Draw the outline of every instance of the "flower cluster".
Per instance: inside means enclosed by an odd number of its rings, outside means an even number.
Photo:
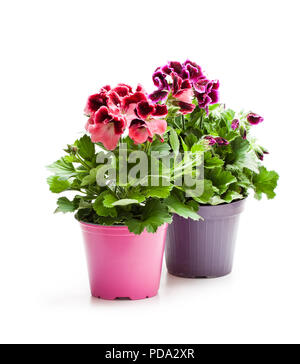
[[[225,145],[229,145],[229,142],[225,139],[221,137],[217,137],[209,136],[210,135],[206,136],[205,135],[204,139],[207,140],[209,145],[213,145],[217,144],[221,146]]]
[[[197,99],[199,107],[206,110],[208,113],[208,106],[217,103],[219,100],[219,81],[209,80],[203,73],[200,66],[188,60],[183,63],[177,62],[170,62],[165,66],[157,68],[153,75],[153,79],[154,85],[158,88],[150,95],[150,99],[156,102],[168,99],[172,104],[179,107],[182,114],[186,114],[190,113],[194,110],[195,106],[192,101],[193,101],[194,97]]]
[[[124,84],[120,84],[113,88],[106,86],[102,87],[99,93],[90,96],[85,107],[85,113],[89,118],[86,125],[86,129],[91,135],[92,142],[96,143],[101,142],[107,150],[111,150],[115,149],[121,137],[128,128],[130,137],[136,143],[143,143],[148,140],[151,141],[156,134],[162,137],[167,128],[167,124],[164,119],[168,112],[166,105],[161,105],[151,101],[141,85],[138,86],[134,92],[131,86]]]

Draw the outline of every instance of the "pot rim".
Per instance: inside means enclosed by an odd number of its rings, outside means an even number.
[[[233,216],[238,215],[242,213],[244,209],[246,200],[248,198],[246,198],[226,204],[214,205],[199,205],[199,207],[198,214],[204,218],[204,220],[211,219],[224,219],[229,218]]]
[[[168,228],[168,224],[166,223],[162,225],[157,229],[156,233],[150,233],[145,230],[140,234],[138,235],[133,233],[129,231],[128,227],[125,225],[110,225],[112,226],[105,225],[101,225],[92,223],[88,223],[81,221],[79,221],[80,226],[81,224],[81,229],[86,232],[91,233],[97,234],[100,233],[103,235],[107,235],[112,236],[116,235],[141,237],[145,234],[156,234],[159,232]]]
[[[229,203],[225,203],[227,202],[221,204],[215,205],[203,204],[199,204],[199,207],[202,208],[212,208],[210,207],[214,208],[226,206],[231,206],[236,204],[240,204],[244,202],[249,198],[247,197],[245,197],[245,198],[233,201]]]

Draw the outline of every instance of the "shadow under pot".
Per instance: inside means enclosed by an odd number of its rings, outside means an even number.
[[[158,291],[160,283],[163,257],[165,245],[165,241],[168,225],[166,224],[158,228],[157,233],[149,233],[145,231],[140,235],[136,235],[130,232],[126,226],[104,226],[85,223],[80,223],[83,234],[87,259],[91,293],[95,297],[109,300],[122,299],[129,299],[134,300],[143,299],[155,296]]]
[[[177,215],[174,216],[172,225],[169,228],[166,246],[166,261],[168,272],[172,275],[189,278],[215,278],[224,276],[230,274],[232,270],[234,254],[240,215],[244,209],[245,199],[228,204],[213,206],[204,205],[199,208],[199,215],[205,219],[197,221],[189,219],[185,219]]]

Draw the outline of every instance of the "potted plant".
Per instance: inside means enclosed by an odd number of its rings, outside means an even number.
[[[186,196],[183,185],[182,191],[173,190],[171,194],[175,194],[185,204],[192,204],[197,203],[197,209],[203,220],[195,221],[175,215],[172,224],[169,229],[169,236],[166,248],[166,259],[168,270],[171,274],[184,277],[219,277],[231,273],[239,217],[245,206],[245,200],[252,189],[257,199],[261,199],[264,193],[268,199],[274,198],[278,179],[278,174],[274,171],[268,171],[262,164],[264,157],[268,153],[266,149],[260,145],[252,135],[252,128],[263,121],[263,117],[251,112],[236,112],[219,103],[219,82],[208,79],[197,64],[188,60],[182,64],[178,62],[169,62],[166,66],[158,68],[153,75],[153,80],[158,89],[150,97],[156,101],[160,101],[176,114],[176,110],[182,110],[182,113],[168,120],[170,126],[174,129],[180,143],[180,151],[193,151],[202,149],[205,141],[208,149],[204,151],[204,175],[202,195]]]
[[[107,299],[127,298],[138,299],[156,296],[159,286],[167,225],[172,222],[172,212],[175,208],[181,216],[199,219],[194,205],[170,197],[170,192],[176,187],[174,181],[178,175],[175,163],[168,169],[169,183],[164,183],[167,174],[159,157],[151,158],[153,152],[166,156],[170,153],[169,130],[166,119],[173,119],[166,105],[151,100],[142,87],[138,86],[136,90],[125,84],[120,84],[114,88],[103,86],[99,92],[89,97],[85,109],[87,117],[86,129],[87,133],[66,148],[64,156],[48,167],[54,174],[47,179],[51,192],[58,194],[68,194],[58,198],[56,212],[74,213],[81,226],[85,243],[92,296]],[[196,165],[201,152],[194,154],[192,164]],[[170,136],[171,144],[175,148],[174,136]],[[153,174],[153,166],[158,168]]]

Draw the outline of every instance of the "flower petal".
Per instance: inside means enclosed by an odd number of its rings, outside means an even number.
[[[188,70],[190,79],[194,80],[198,79],[198,78],[203,76],[203,74],[200,66],[196,64],[196,63],[189,60],[186,60],[184,63],[184,65],[186,68]]]
[[[231,124],[231,128],[234,130],[236,130],[239,126],[239,120],[238,119],[234,119]]]
[[[89,96],[87,103],[84,110],[85,114],[90,115],[94,114],[100,107],[106,105],[107,99],[106,93],[102,92]]]
[[[121,103],[121,99],[119,95],[116,91],[110,91],[109,94],[108,98],[107,105],[112,113],[117,114],[121,113],[120,112]]]
[[[172,73],[172,69],[170,67],[168,63],[167,65],[166,65],[161,68],[162,72],[168,75],[170,75]]]
[[[172,73],[173,85],[172,90],[174,95],[175,94],[181,89],[181,87],[183,81],[176,73]]]
[[[162,117],[167,115],[168,114],[168,110],[166,105],[157,104],[156,103],[154,112],[152,112],[152,116]]]
[[[180,111],[183,115],[191,113],[195,109],[195,105],[193,104],[187,103],[180,101],[178,103],[179,108],[180,106]]]
[[[191,88],[189,89],[183,89],[179,91],[175,94],[173,96],[178,100],[182,102],[191,104],[194,96],[194,93],[192,89]]]
[[[169,67],[176,73],[178,74],[176,75],[181,75],[183,70],[183,67],[181,63],[176,61],[173,61],[169,63]]]
[[[115,149],[124,130],[125,126],[125,121],[121,118],[116,117],[108,122],[98,123],[88,126],[88,130],[91,135],[92,142],[96,143],[101,142],[107,150],[113,150]]]
[[[216,137],[215,140],[219,145],[227,145],[230,143],[225,139],[220,137]]]
[[[210,104],[214,104],[218,102],[219,100],[219,93],[218,91],[213,89],[208,95],[210,98],[211,99]]]
[[[151,137],[152,137],[156,134],[161,136],[165,133],[167,128],[167,124],[166,120],[162,119],[152,119],[148,121],[147,120],[146,124],[148,128],[150,136]]]
[[[256,125],[264,121],[264,118],[260,116],[257,114],[253,113],[249,113],[247,116],[247,118],[248,122],[252,125]]]
[[[119,95],[120,97],[124,97],[129,95],[130,94],[130,90],[129,87],[128,87],[124,85],[119,84],[118,86],[113,89],[113,91]]]
[[[112,117],[109,112],[109,110],[106,106],[102,106],[95,114],[94,118],[94,122],[95,124],[104,123],[108,123],[112,118]]]
[[[122,104],[123,108],[125,111],[126,112],[130,105],[139,103],[139,102],[143,101],[147,101],[147,99],[146,95],[142,92],[139,92],[139,91],[129,96],[124,97],[122,100]]]
[[[138,84],[136,90],[136,92],[141,92],[145,94],[146,94],[146,92],[144,88],[141,84]]]
[[[150,99],[154,102],[164,101],[167,97],[169,93],[168,91],[164,90],[158,90],[156,91],[155,91],[151,94],[149,96]]]
[[[152,105],[147,101],[142,101],[137,104],[137,112],[138,116],[142,119],[145,119],[155,111],[155,107]]]
[[[149,132],[147,128],[145,123],[143,121],[136,119],[132,121],[130,126],[129,129],[129,137],[137,144],[141,144],[147,141],[149,137]]]
[[[168,83],[166,79],[166,75],[164,74],[160,71],[156,71],[153,75],[152,77],[154,85],[160,89],[168,89],[169,87]]]
[[[205,136],[204,139],[208,140],[209,144],[209,145],[213,145],[217,143],[214,137],[210,136]]]
[[[206,79],[199,79],[196,83],[195,81],[193,85],[195,89],[198,93],[205,93],[207,89],[207,85],[209,81]]]

